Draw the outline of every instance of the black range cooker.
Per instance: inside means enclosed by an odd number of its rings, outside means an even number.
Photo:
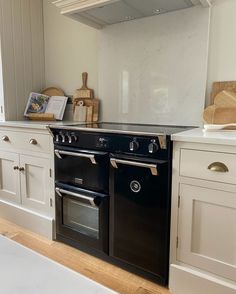
[[[56,239],[86,249],[93,249],[101,252],[125,264],[131,265],[155,276],[161,284],[168,284],[169,255],[170,215],[171,191],[171,175],[172,147],[170,135],[187,129],[183,127],[104,123],[97,124],[71,125],[61,127],[51,126],[54,139],[55,166],[56,214]]]

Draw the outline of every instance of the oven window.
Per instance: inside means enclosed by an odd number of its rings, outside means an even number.
[[[84,234],[90,237],[97,239],[99,238],[99,210],[97,207],[93,207],[72,199],[68,198],[64,198],[63,201],[63,224],[73,229],[82,234]]]

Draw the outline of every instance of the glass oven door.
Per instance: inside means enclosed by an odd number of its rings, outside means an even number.
[[[56,189],[57,215],[56,224],[57,222],[57,236],[70,239],[84,246],[100,250],[106,252],[108,251],[108,196],[103,194],[96,193],[65,185],[57,185]]]

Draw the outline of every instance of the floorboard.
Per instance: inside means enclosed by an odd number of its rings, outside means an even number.
[[[83,252],[61,243],[55,241],[51,241],[24,229],[3,219],[0,219],[0,234],[1,234],[35,251],[76,271],[84,275],[105,286],[110,288],[119,293],[124,294],[171,294],[167,289],[162,287],[157,284],[143,278],[118,267]]]

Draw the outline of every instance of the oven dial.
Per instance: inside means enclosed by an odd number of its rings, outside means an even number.
[[[157,152],[159,148],[157,143],[155,139],[154,139],[152,140],[151,141],[151,142],[148,147],[148,149],[149,153],[153,154]]]
[[[66,137],[68,141],[69,144],[73,143],[72,142],[72,137],[70,133],[66,133]]]
[[[58,142],[59,144],[59,134],[56,134],[55,140],[57,144]]]
[[[61,142],[64,143],[65,143],[66,138],[64,133],[63,135],[62,131],[61,133],[60,131],[59,137],[61,137]]]
[[[78,141],[78,138],[75,134],[75,133],[72,132],[70,135],[72,139],[72,143],[73,141],[76,142]]]
[[[135,151],[139,149],[139,144],[135,138],[131,143],[130,141],[129,147],[130,151]]]
[[[107,148],[108,146],[108,139],[101,137],[98,139],[98,147],[100,147]]]

